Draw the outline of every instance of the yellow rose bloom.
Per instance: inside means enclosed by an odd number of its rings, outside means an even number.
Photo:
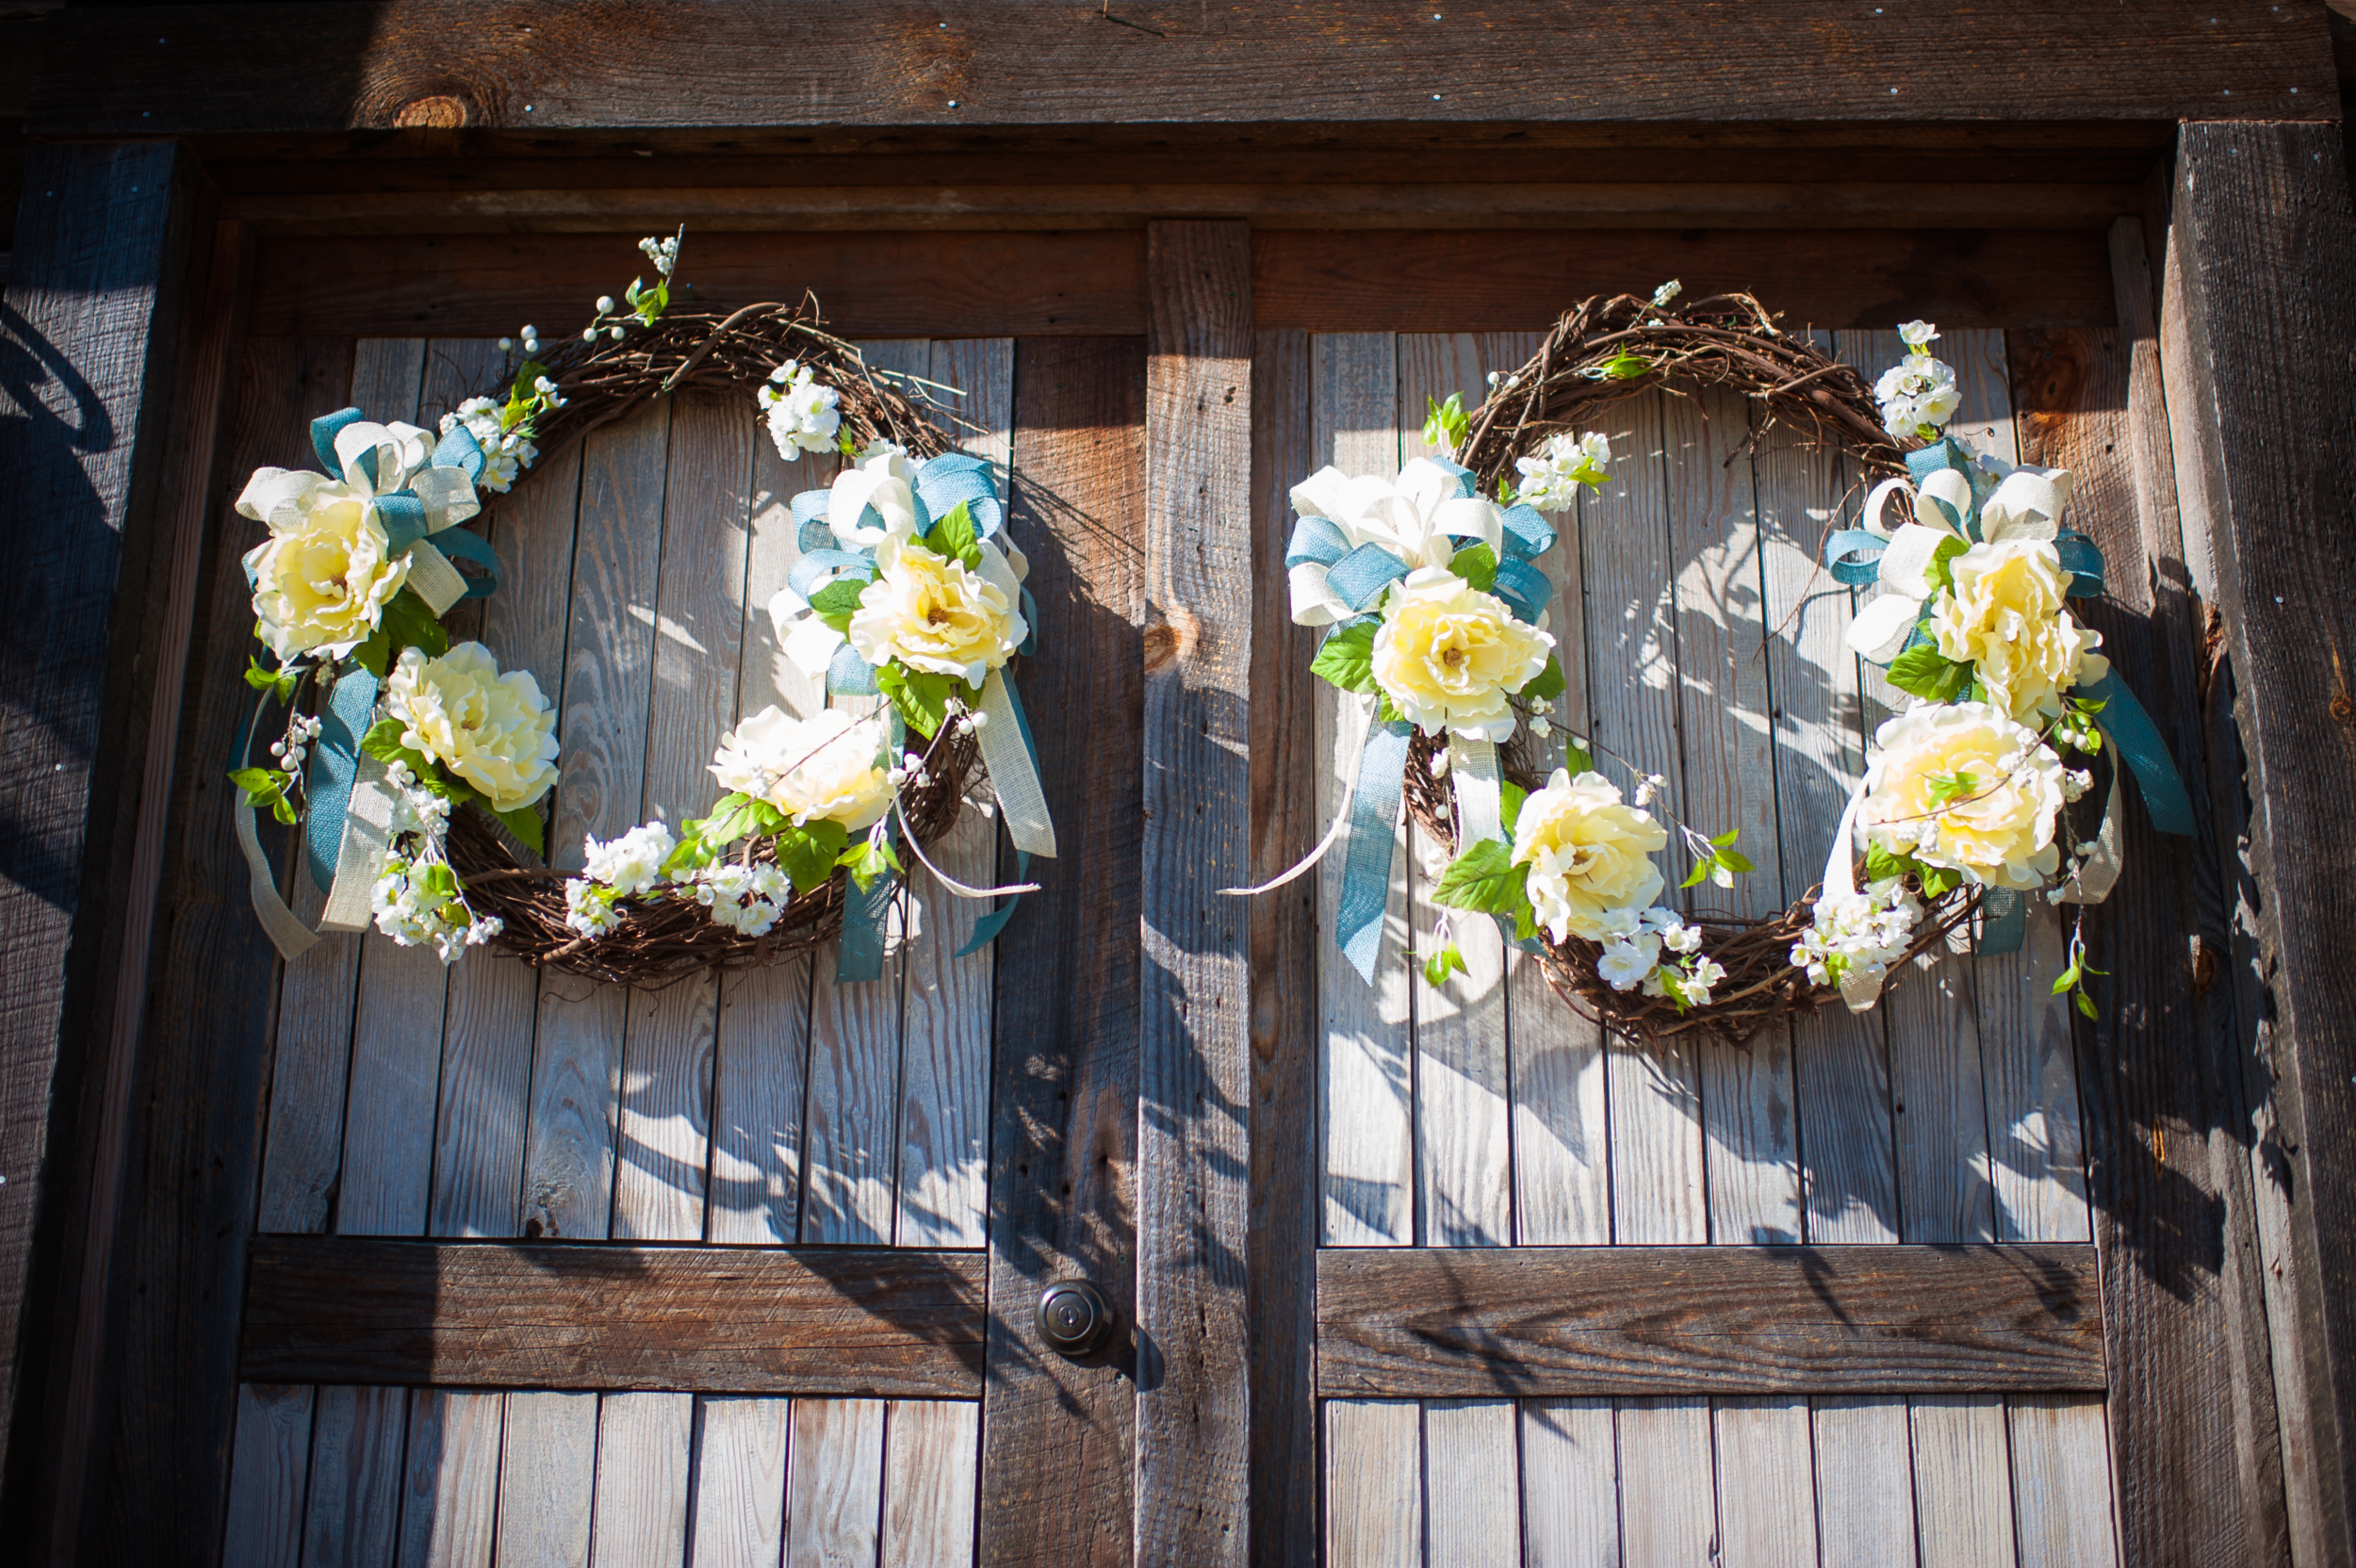
[[[978,687],[991,670],[1002,667],[1026,639],[1030,630],[1007,591],[957,561],[939,554],[909,538],[887,538],[876,547],[877,576],[865,591],[848,625],[848,641],[871,665],[895,661],[908,668],[954,676]]]
[[[889,729],[881,715],[859,720],[843,709],[826,709],[808,720],[796,721],[773,705],[747,718],[724,736],[710,771],[727,790],[765,800],[800,825],[818,819],[832,820],[852,830],[863,829],[883,816],[892,802],[892,788],[887,775]]]
[[[1879,754],[1869,769],[1868,792],[1857,817],[1869,841],[1930,865],[1953,870],[1980,884],[2021,890],[2037,889],[2059,869],[2060,851],[2053,841],[2055,820],[2066,797],[2063,763],[2037,734],[1992,704],[1973,702],[1921,707],[1885,722],[1875,736]]]
[[[238,511],[270,525],[271,537],[243,557],[253,582],[256,634],[282,662],[307,652],[339,659],[376,631],[384,606],[404,584],[410,565],[406,556],[390,557],[388,537],[368,497],[344,484],[300,473],[266,469],[259,472],[238,503]]]
[[[384,712],[402,724],[401,745],[421,753],[481,793],[497,812],[513,810],[538,801],[558,778],[555,714],[529,671],[502,672],[487,646],[469,641],[431,661],[415,648],[405,649],[385,685]]]
[[[2029,721],[2061,714],[2061,693],[2106,674],[2108,662],[2091,650],[2100,645],[2100,634],[2076,624],[2065,606],[2067,580],[2055,546],[2045,540],[2013,539],[1999,543],[1975,545],[1953,562],[1953,588],[1940,590],[1931,605],[1930,625],[1939,652],[1946,658],[1974,663],[1989,700],[2015,719]]]
[[[1513,863],[1530,866],[1526,888],[1538,922],[1557,943],[1571,936],[1602,941],[1626,923],[1612,917],[1653,905],[1663,888],[1663,876],[1651,857],[1666,846],[1668,832],[1646,812],[1624,803],[1619,789],[1599,774],[1585,771],[1575,777],[1558,768],[1545,787],[1527,797],[1515,822]]]
[[[1445,567],[1422,567],[1393,587],[1372,644],[1372,677],[1403,716],[1432,736],[1446,730],[1465,738],[1502,742],[1512,737],[1516,721],[1508,698],[1544,671],[1555,641],[1546,632],[1517,620],[1501,598],[1477,590]]]

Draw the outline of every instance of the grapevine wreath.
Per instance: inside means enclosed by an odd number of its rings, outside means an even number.
[[[1298,519],[1285,558],[1294,620],[1326,629],[1313,670],[1370,709],[1350,797],[1318,848],[1263,892],[1345,846],[1334,938],[1354,968],[1372,979],[1401,808],[1453,856],[1432,894],[1447,909],[1423,965],[1433,986],[1463,965],[1446,923],[1469,913],[1494,916],[1574,1008],[1639,1041],[1701,1032],[1739,1043],[1768,1022],[1840,1000],[1868,1009],[1907,961],[1968,928],[1982,954],[2019,948],[2030,897],[2085,905],[2103,898],[2119,873],[2118,778],[2133,773],[2156,827],[2189,834],[2191,808],[2158,733],[2072,606],[2102,592],[2102,560],[2089,539],[2065,526],[2072,476],[1973,454],[1944,433],[1959,398],[1929,322],[1902,327],[1907,356],[1873,382],[1790,332],[1748,294],[1717,295],[1679,307],[1674,282],[1654,294],[1583,301],[1470,413],[1457,395],[1432,406],[1425,438],[1450,457],[1411,461],[1393,478],[1320,470],[1291,492]],[[1678,837],[1693,861],[1687,890],[1751,872],[1735,839],[1677,819],[1661,774],[1551,727],[1546,710],[1566,688],[1546,618],[1553,589],[1539,565],[1582,491],[1601,488],[1612,453],[1588,422],[1607,404],[1653,389],[1740,391],[1759,408],[1759,435],[1777,426],[1850,460],[1867,488],[1858,520],[1826,539],[1824,566],[1841,584],[1881,591],[1859,605],[1846,641],[1912,700],[1881,727],[1839,825],[1821,885],[1781,912],[1758,920],[1667,907],[1658,855]],[[2056,991],[2089,1012],[2083,942],[2074,933]]]
[[[823,331],[815,303],[750,305],[730,315],[669,307],[679,237],[642,241],[657,280],[602,299],[580,335],[544,348],[532,327],[500,343],[510,361],[496,395],[468,399],[430,432],[346,409],[313,422],[321,471],[258,469],[237,503],[270,534],[244,558],[265,658],[252,660],[245,678],[262,694],[233,774],[257,915],[288,957],[319,939],[285,904],[254,825],[257,809],[300,829],[308,871],[326,898],[322,930],[379,929],[402,945],[431,945],[447,964],[481,942],[601,980],[655,988],[701,971],[762,964],[812,949],[841,932],[841,979],[869,980],[880,973],[886,913],[909,852],[958,896],[1009,900],[979,921],[969,951],[993,939],[1026,885],[975,889],[955,882],[924,858],[986,776],[1023,865],[1055,847],[1011,662],[1034,650],[1037,615],[989,468],[931,418],[924,384],[870,369],[856,348]],[[579,872],[546,865],[544,813],[559,775],[555,710],[530,671],[505,671],[481,643],[453,644],[441,620],[460,600],[496,592],[499,562],[485,538],[462,529],[551,450],[651,400],[694,386],[754,400],[782,457],[840,456],[831,485],[793,498],[800,558],[769,607],[790,659],[825,681],[828,707],[803,720],[770,707],[721,735],[711,769],[721,793],[708,816],[586,841]],[[273,710],[284,727],[261,764],[251,750]]]

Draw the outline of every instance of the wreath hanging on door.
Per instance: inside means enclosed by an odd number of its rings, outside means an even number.
[[[1959,408],[1955,372],[1936,357],[1930,323],[1906,324],[1906,359],[1873,381],[1788,332],[1750,295],[1716,295],[1679,308],[1675,282],[1653,294],[1582,301],[1475,412],[1434,403],[1425,436],[1452,457],[1412,461],[1394,476],[1346,476],[1329,466],[1292,490],[1298,520],[1285,557],[1294,621],[1327,629],[1313,670],[1371,709],[1350,797],[1317,851],[1258,892],[1301,875],[1338,843],[1346,847],[1334,939],[1366,979],[1378,960],[1400,808],[1453,854],[1432,896],[1453,911],[1495,916],[1573,1007],[1640,1041],[1702,1031],[1740,1042],[1765,1023],[1838,999],[1866,1010],[1906,963],[1970,925],[1982,954],[2019,948],[2030,898],[2089,904],[2104,898],[2119,871],[2118,777],[2132,773],[2160,830],[2189,835],[2191,808],[2164,743],[2070,606],[2102,592],[2102,559],[2089,539],[2065,526],[2072,476],[1973,454],[1943,432]],[[1683,888],[1726,887],[1752,870],[1733,834],[1678,819],[1664,776],[1579,735],[1556,735],[1546,710],[1565,689],[1546,611],[1554,590],[1538,564],[1558,539],[1555,520],[1609,476],[1610,442],[1585,426],[1601,407],[1649,389],[1735,389],[1814,449],[1845,454],[1871,483],[1857,523],[1826,540],[1825,566],[1840,583],[1881,590],[1856,613],[1846,641],[1912,701],[1883,726],[1841,819],[1819,888],[1764,920],[1670,908],[1658,855],[1680,839],[1693,863]],[[2060,992],[2089,1013],[2083,944],[2074,934]],[[1424,963],[1433,986],[1463,962],[1440,930]]]
[[[508,341],[503,391],[465,400],[434,433],[345,409],[312,423],[321,471],[257,469],[236,505],[270,532],[245,559],[264,658],[252,660],[245,678],[262,694],[232,774],[256,914],[289,958],[319,939],[281,899],[254,825],[258,809],[300,829],[308,872],[327,899],[321,930],[378,929],[401,945],[429,945],[448,963],[487,941],[533,962],[627,985],[660,986],[702,971],[774,962],[841,935],[840,979],[879,976],[886,914],[908,853],[959,897],[1008,900],[980,919],[967,952],[993,939],[1028,885],[973,889],[939,872],[924,850],[952,826],[977,775],[986,772],[1023,868],[1055,844],[1011,663],[1035,650],[1037,613],[990,469],[930,418],[920,384],[869,368],[857,349],[822,330],[815,303],[750,305],[728,316],[668,308],[680,237],[641,241],[657,279],[601,300],[580,335],[545,348],[532,326]],[[792,499],[801,556],[770,606],[788,657],[824,682],[829,706],[799,720],[772,706],[719,736],[711,769],[723,794],[703,819],[643,824],[609,841],[587,840],[579,873],[546,866],[544,811],[560,772],[556,711],[531,671],[505,671],[482,643],[453,644],[441,620],[461,601],[496,592],[500,564],[485,539],[462,528],[557,446],[685,386],[729,388],[756,399],[781,457],[840,456],[832,484]],[[284,724],[263,764],[251,750],[273,708]]]

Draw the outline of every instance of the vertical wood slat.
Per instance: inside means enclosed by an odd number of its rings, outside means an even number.
[[[990,1173],[990,1256],[979,1535],[980,1559],[1116,1565],[1131,1560],[1130,1437],[1135,1410],[1126,1347],[1085,1367],[1062,1361],[1038,1338],[1033,1320],[1039,1289],[1065,1273],[1089,1277],[1133,1323],[1131,1168],[1137,1131],[1142,635],[1143,344],[1137,339],[1035,338],[1016,342],[1012,536],[1030,560],[1042,646],[1055,651],[1022,673],[1023,694],[1039,752],[1063,868],[1026,901],[997,941]]]
[[[780,1568],[785,1540],[785,1512],[793,1401],[787,1398],[700,1396],[691,1561],[698,1568]]]
[[[1905,1461],[1910,1450],[1907,1404],[1904,1399],[1844,1396],[1811,1399],[1816,1474],[1818,1539],[1822,1568],[1876,1568],[1915,1560],[1916,1525],[1912,1487],[1906,1483]]]
[[[1522,1552],[1520,1510],[1517,1505],[1519,1456],[1516,1404],[1509,1399],[1433,1400],[1423,1402],[1427,1568],[1481,1568],[1485,1564],[1518,1562]]]
[[[303,1521],[316,1389],[310,1385],[244,1385],[239,1386],[233,1434],[222,1562],[249,1564],[254,1568],[301,1568]]]
[[[399,1568],[489,1568],[494,1544],[505,1395],[498,1392],[434,1389],[410,1389],[408,1436],[403,1465],[401,1527],[395,1560]],[[225,1553],[224,1563],[237,1560]]]
[[[1621,1558],[1614,1409],[1610,1399],[1532,1399],[1520,1402],[1520,1471],[1523,1560],[1527,1568],[1615,1568]]]
[[[1261,1562],[1314,1561],[1319,1529],[1317,1467],[1301,1460],[1317,1452],[1317,1419],[1313,1389],[1314,1267],[1322,1164],[1316,1100],[1320,1039],[1316,988],[1308,980],[1319,961],[1315,884],[1304,879],[1250,901],[1252,1079],[1247,1306],[1251,1318],[1251,1560]],[[1310,467],[1310,342],[1301,331],[1255,333],[1253,362],[1252,741],[1251,754],[1252,858],[1249,879],[1256,887],[1295,864],[1317,840],[1312,630],[1291,625],[1283,562],[1290,529],[1289,488]]]
[[[584,1478],[594,1478],[600,1396],[594,1393],[515,1392],[507,1396],[495,1554],[498,1563],[532,1563],[537,1568],[587,1568],[593,1518],[592,1498]]]
[[[1413,1401],[1350,1401],[1334,1399],[1322,1402],[1326,1483],[1324,1562],[1331,1568],[1422,1568],[1425,1557],[1422,1412]]]
[[[1415,1239],[1413,1064],[1406,941],[1406,855],[1396,851],[1375,982],[1370,988],[1342,958],[1333,942],[1347,844],[1337,844],[1317,870],[1317,987],[1323,1038],[1318,1054],[1321,1076],[1322,1241],[1326,1245],[1407,1245]],[[1399,459],[1396,338],[1390,334],[1319,334],[1312,338],[1311,462],[1335,466],[1349,476],[1395,474]],[[1313,686],[1318,787],[1317,820],[1329,824],[1347,800],[1366,720],[1363,705],[1320,681]]]
[[[598,1396],[590,1558],[594,1568],[677,1568],[685,1561],[690,1458],[695,1396],[679,1392],[634,1392]]]
[[[320,1568],[352,1568],[383,1561],[397,1533],[407,1391],[385,1387],[322,1386],[317,1392],[312,1424],[309,1481],[305,1494],[303,1563]]]
[[[880,1568],[970,1568],[974,1561],[974,1499],[980,1433],[980,1407],[976,1402],[953,1400],[891,1401],[886,1412]]]
[[[886,1402],[878,1399],[794,1399],[788,1482],[786,1562],[791,1565],[868,1564],[877,1562],[881,1525]]]
[[[1249,1425],[1244,1301],[1250,1086],[1245,906],[1218,890],[1245,883],[1251,824],[1248,776],[1252,604],[1250,226],[1240,223],[1154,223],[1148,228],[1147,514],[1143,789],[1143,984],[1139,1058],[1137,1321],[1141,1367],[1137,1411],[1137,1555],[1143,1562],[1241,1563],[1250,1540],[1244,1460]]]
[[[257,1210],[262,1130],[253,1109],[264,1101],[269,1066],[258,1050],[223,1055],[221,1040],[270,1038],[278,956],[245,907],[242,864],[220,769],[254,706],[239,675],[250,641],[250,595],[238,562],[252,539],[224,522],[209,530],[188,649],[188,667],[204,674],[182,705],[164,868],[156,887],[151,996],[127,1102],[136,1108],[125,1131],[118,1232],[120,1257],[137,1260],[116,1277],[115,1339],[90,1402],[102,1422],[93,1434],[79,1557],[144,1559],[155,1539],[182,1532],[211,1540],[221,1528],[223,1437],[236,1419],[235,1337],[247,1240]],[[245,345],[222,472],[307,463],[307,419],[349,393],[353,356],[350,340],[284,339]],[[279,866],[288,864],[283,836],[272,826],[264,838]],[[308,1400],[297,1418],[308,1445]]]

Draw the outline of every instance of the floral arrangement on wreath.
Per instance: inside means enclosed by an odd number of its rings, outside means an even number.
[[[2105,897],[2119,872],[2118,780],[2132,772],[2159,829],[2189,834],[2190,806],[2163,743],[2071,606],[2102,592],[2102,559],[2089,539],[2064,527],[2072,476],[1972,454],[1943,432],[1959,406],[1954,371],[1935,357],[1929,322],[1901,328],[1908,357],[1873,384],[1787,333],[1749,296],[1718,296],[1678,312],[1674,282],[1650,297],[1587,301],[1564,317],[1539,353],[1468,414],[1458,395],[1432,405],[1426,441],[1474,463],[1418,458],[1393,478],[1318,471],[1291,492],[1298,519],[1285,558],[1295,622],[1327,628],[1313,671],[1371,709],[1349,802],[1311,856],[1255,893],[1292,879],[1346,841],[1335,940],[1355,969],[1372,978],[1402,806],[1455,851],[1432,895],[1446,907],[1423,964],[1432,986],[1464,966],[1446,928],[1458,911],[1492,915],[1575,1006],[1638,1038],[1706,1029],[1739,1041],[1769,1019],[1840,999],[1854,1011],[1872,1007],[1897,967],[1976,919],[1979,953],[2018,950],[2031,896],[2086,905]],[[1677,832],[1693,864],[1681,887],[1726,886],[1752,870],[1736,839],[1676,820],[1662,775],[1570,734],[1550,771],[1538,760],[1557,738],[1545,710],[1565,688],[1545,612],[1553,589],[1534,564],[1556,541],[1555,520],[1608,478],[1610,443],[1579,417],[1650,384],[1738,386],[1777,418],[1879,473],[1857,524],[1826,541],[1827,568],[1841,583],[1881,590],[1856,615],[1846,641],[1912,700],[1884,725],[1838,825],[1820,889],[1765,921],[1673,909],[1659,858]],[[2083,938],[2072,932],[2068,966],[2053,988],[2091,1016]],[[2111,775],[2097,822],[2073,826],[2072,805],[2095,792],[2098,767]]]
[[[257,915],[288,957],[319,939],[285,904],[254,825],[259,809],[302,829],[307,869],[326,899],[321,931],[377,928],[400,944],[431,946],[447,964],[484,941],[602,978],[655,985],[698,969],[781,958],[842,931],[840,978],[858,982],[880,974],[885,917],[909,852],[959,897],[1008,900],[979,921],[968,952],[994,939],[1028,885],[971,889],[933,868],[923,848],[954,820],[974,762],[987,771],[1022,866],[1055,848],[1027,723],[1007,666],[1036,645],[1036,612],[987,463],[960,451],[805,309],[751,306],[726,318],[668,310],[680,237],[642,240],[658,280],[600,300],[580,339],[547,352],[529,325],[503,396],[469,398],[442,418],[439,434],[345,409],[312,423],[321,470],[257,469],[236,506],[270,532],[245,558],[264,660],[252,659],[245,678],[263,695],[232,774]],[[706,817],[586,840],[578,874],[544,867],[546,798],[559,780],[556,711],[530,671],[505,671],[482,643],[452,643],[442,618],[462,600],[496,592],[500,564],[485,540],[460,527],[539,461],[539,442],[581,434],[651,396],[700,379],[751,389],[781,457],[837,454],[843,464],[828,486],[793,498],[801,556],[769,607],[789,657],[824,681],[829,706],[804,719],[769,706],[719,737],[710,770],[723,793]],[[286,713],[265,766],[250,751],[273,705]]]

